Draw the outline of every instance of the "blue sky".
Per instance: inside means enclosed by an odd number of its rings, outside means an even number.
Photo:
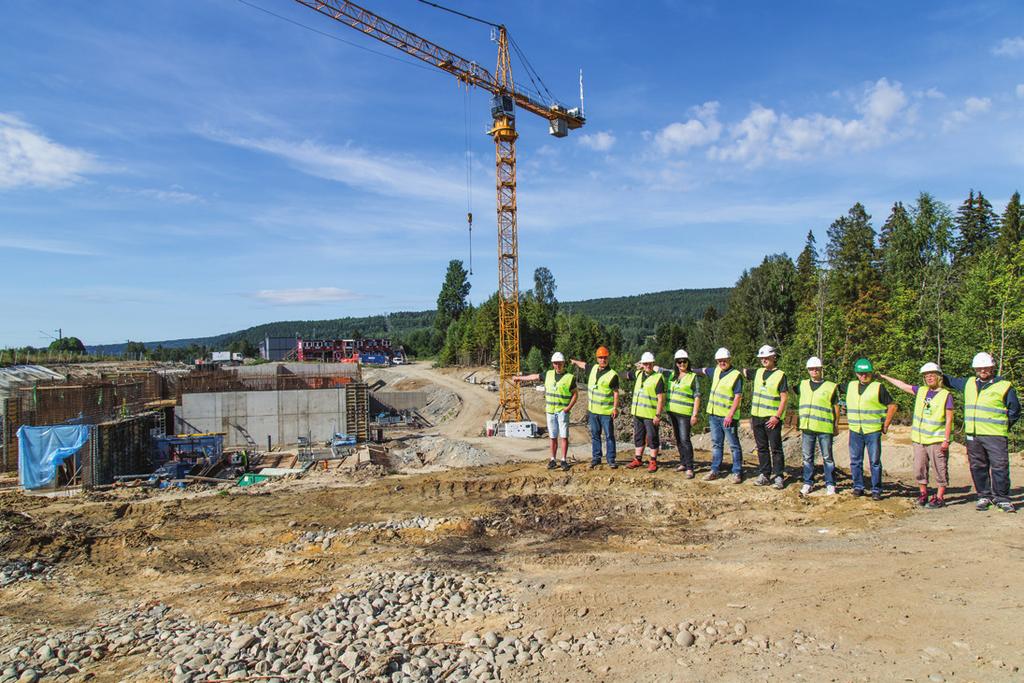
[[[452,79],[289,0],[246,0],[338,39],[308,30],[234,0],[56,2],[6,3],[0,9],[0,269],[4,298],[0,345],[44,345],[58,327],[90,344],[212,335],[274,320],[322,318],[432,308],[449,258],[468,259],[466,157],[468,136],[474,213],[473,300],[485,299],[496,288],[493,158],[486,94],[461,90]],[[520,269],[525,284],[537,265],[551,268],[564,300],[690,287],[727,286],[769,252],[798,253],[808,228],[819,235],[855,201],[864,202],[879,226],[894,200],[909,202],[923,189],[956,207],[971,188],[983,190],[1000,212],[1011,192],[1024,186],[1024,5],[1018,2],[676,2],[623,3],[447,0],[449,6],[505,24],[552,91],[571,107],[578,98],[578,68],[584,68],[587,126],[563,139],[549,138],[544,120],[519,114]],[[487,28],[409,0],[366,0],[367,7],[493,71],[496,52]]]

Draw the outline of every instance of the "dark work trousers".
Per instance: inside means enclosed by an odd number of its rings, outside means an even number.
[[[1010,478],[1009,474],[1008,441],[1004,436],[968,436],[966,444],[971,474],[978,497],[990,499],[997,503],[1009,501]]]
[[[751,417],[751,426],[756,444],[760,474],[766,477],[784,477],[784,458],[782,442],[782,424],[781,420],[774,428],[769,428],[766,423],[771,418],[763,417]]]
[[[691,438],[691,426],[690,422],[691,416],[669,413],[670,416],[676,444],[680,459],[680,463],[687,470],[693,470],[693,448]]]

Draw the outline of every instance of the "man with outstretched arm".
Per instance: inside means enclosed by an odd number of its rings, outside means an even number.
[[[846,394],[847,417],[850,431],[849,440],[850,469],[853,482],[853,495],[858,497],[864,494],[864,476],[863,465],[865,449],[869,457],[871,481],[871,496],[873,500],[882,500],[881,436],[887,433],[898,406],[884,387],[874,377],[874,366],[868,358],[859,358],[853,366],[857,379],[848,383]]]
[[[613,469],[617,467],[614,428],[614,420],[618,417],[619,394],[619,377],[617,372],[609,367],[609,350],[601,345],[595,352],[596,364],[591,365],[581,360],[571,359],[573,365],[584,370],[584,375],[587,379],[588,424],[592,441],[592,455],[590,467],[595,468],[601,464],[602,432],[605,440],[605,456],[609,467]]]
[[[575,377],[572,372],[567,372],[564,354],[556,351],[551,358],[553,368],[544,374],[545,392],[545,409],[551,449],[548,469],[556,469],[558,465],[557,460],[558,446],[561,445],[561,468],[565,471],[570,469],[567,459],[569,414],[578,397]],[[538,381],[542,376],[538,373],[526,375],[519,375],[512,378],[516,382]]]
[[[719,470],[722,464],[724,440],[728,437],[732,456],[732,482],[738,484],[742,482],[742,448],[738,436],[739,410],[742,399],[743,379],[741,373],[731,365],[731,352],[723,346],[715,352],[716,368],[698,368],[693,371],[711,378],[711,383],[707,405],[708,418],[712,442],[712,452],[711,471],[703,478],[708,482],[719,478]]]
[[[935,362],[927,362],[919,369],[925,381],[924,386],[910,384],[881,373],[881,377],[903,391],[915,396],[911,436],[913,447],[916,479],[920,489],[920,493],[917,502],[919,506],[933,509],[943,507],[946,488],[948,484],[948,454],[953,424],[954,406],[952,394],[942,386],[943,381],[940,367]],[[929,499],[929,462],[934,472],[937,489],[936,494]]]
[[[957,391],[964,391],[964,427],[968,457],[973,481],[978,497],[976,509],[984,512],[994,504],[1002,511],[1012,513],[1016,511],[1009,498],[1010,482],[1008,448],[1008,432],[1020,418],[1021,408],[1017,393],[1008,381],[995,374],[995,361],[988,352],[978,352],[971,361],[976,377],[958,378],[943,375],[944,384]]]

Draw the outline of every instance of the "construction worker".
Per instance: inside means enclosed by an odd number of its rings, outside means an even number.
[[[979,352],[972,360],[975,378],[954,378],[943,374],[944,385],[964,393],[964,427],[969,464],[978,499],[975,509],[986,512],[993,503],[1008,514],[1016,511],[1009,497],[1010,483],[1008,449],[1008,432],[1021,417],[1021,408],[1017,393],[1007,380],[995,374],[994,358],[986,352]]]
[[[707,409],[712,442],[712,453],[711,470],[704,478],[707,482],[719,478],[719,470],[722,464],[724,439],[728,436],[732,457],[732,482],[738,484],[742,482],[742,450],[738,435],[739,409],[742,398],[743,380],[741,373],[731,365],[731,352],[723,346],[715,352],[716,368],[698,368],[693,371],[711,378],[711,383],[707,405]]]
[[[777,368],[777,352],[771,345],[763,345],[759,350],[757,355],[762,367],[753,372],[748,369],[741,370],[744,378],[753,382],[751,410],[751,427],[757,447],[759,474],[755,484],[762,487],[774,482],[781,484],[784,474],[784,456],[782,442],[782,427],[788,400],[788,382],[784,373]]]
[[[919,369],[925,381],[925,386],[912,385],[880,373],[881,377],[900,389],[915,397],[911,437],[913,445],[915,473],[920,492],[917,502],[920,507],[939,508],[944,506],[944,497],[948,481],[948,453],[953,424],[954,406],[952,394],[942,386],[943,380],[940,368],[935,362],[927,362]],[[929,499],[929,461],[934,471],[937,487],[936,494]]]
[[[594,468],[600,465],[602,456],[601,439],[603,433],[605,444],[605,456],[609,467],[613,469],[617,468],[614,428],[614,419],[618,417],[619,394],[619,380],[618,373],[609,367],[609,350],[601,345],[595,352],[596,364],[590,365],[581,360],[571,359],[571,364],[584,370],[584,375],[587,379],[588,423],[592,441],[592,456],[589,467]]]
[[[897,405],[884,387],[874,377],[874,366],[868,358],[859,358],[853,366],[857,379],[848,383],[846,394],[847,414],[850,432],[849,441],[850,466],[853,483],[853,495],[858,497],[864,495],[863,461],[866,448],[869,457],[871,477],[871,496],[873,500],[880,500],[882,496],[881,436],[886,434],[897,409]]]
[[[578,392],[574,374],[566,371],[565,357],[561,352],[555,351],[551,358],[553,368],[544,374],[545,392],[545,408],[548,432],[550,437],[550,458],[547,468],[554,469],[558,468],[557,458],[558,446],[561,445],[561,469],[567,472],[570,468],[567,458],[569,415],[578,398]],[[538,373],[527,375],[520,375],[513,377],[513,381],[519,382],[538,381],[542,376]]]
[[[644,352],[639,361],[641,370],[635,377],[631,411],[633,416],[635,454],[633,460],[626,466],[632,470],[643,465],[644,445],[651,447],[651,454],[648,466],[648,472],[656,472],[658,468],[657,459],[660,447],[659,426],[661,416],[665,406],[665,379],[661,374],[654,371],[654,355],[649,352]]]
[[[678,349],[674,355],[675,367],[667,377],[668,389],[667,411],[670,418],[680,459],[681,460],[675,471],[682,472],[687,479],[694,479],[693,447],[691,439],[692,428],[697,424],[701,400],[700,383],[696,374],[690,370],[690,362],[688,354],[684,349]]]
[[[822,362],[818,357],[812,356],[805,362],[809,378],[802,381],[798,387],[798,426],[802,434],[803,480],[800,495],[807,496],[813,488],[814,460],[816,446],[821,450],[827,495],[835,495],[836,491],[834,473],[833,442],[838,430],[839,407],[837,385],[833,382],[824,380]],[[780,480],[776,480],[776,488],[782,488]]]

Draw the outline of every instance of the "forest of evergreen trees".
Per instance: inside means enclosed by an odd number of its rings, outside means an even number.
[[[698,365],[710,365],[717,346],[730,347],[737,365],[754,367],[757,348],[766,342],[781,350],[780,365],[792,377],[803,377],[806,358],[814,354],[824,359],[826,378],[841,381],[852,379],[852,361],[865,355],[886,373],[915,383],[921,364],[932,360],[954,375],[971,375],[970,360],[977,351],[986,350],[995,356],[998,372],[1020,387],[1024,368],[1024,303],[1019,282],[1024,265],[1024,236],[1019,193],[1014,193],[1000,215],[982,193],[972,190],[956,211],[924,192],[910,206],[897,201],[879,227],[859,202],[823,230],[824,244],[820,249],[814,230],[808,232],[805,245],[795,261],[785,254],[767,255],[760,264],[744,272],[730,292],[723,315],[711,304],[702,315],[668,314],[654,324],[649,311],[636,302],[607,313],[653,324],[653,335],[597,320],[598,307],[558,306],[553,278],[547,269],[538,269],[533,288],[522,296],[522,343],[525,370],[535,372],[546,366],[552,349],[586,360],[600,343],[611,348],[613,368],[630,366],[643,350],[652,350],[662,366],[669,366],[673,350],[684,346]],[[493,297],[480,307],[465,307],[445,329],[439,359],[442,364],[487,364],[497,358],[497,299]]]

